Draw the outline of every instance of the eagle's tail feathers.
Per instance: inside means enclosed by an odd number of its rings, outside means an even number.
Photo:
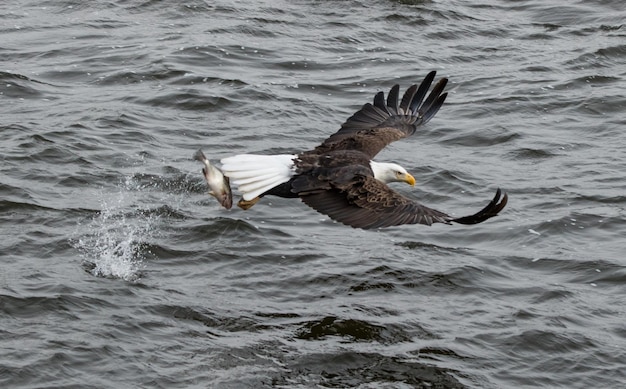
[[[222,171],[243,194],[243,199],[248,201],[253,199],[273,188],[290,180],[293,176],[295,172],[294,159],[298,156],[285,154],[279,155],[265,155],[243,154],[221,159]]]

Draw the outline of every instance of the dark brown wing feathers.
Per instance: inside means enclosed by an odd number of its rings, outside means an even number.
[[[315,150],[319,153],[335,150],[360,150],[372,158],[391,142],[407,137],[413,134],[418,126],[426,123],[435,115],[443,103],[447,95],[443,91],[447,83],[447,79],[443,78],[435,85],[426,99],[424,100],[437,72],[432,71],[428,74],[419,86],[415,85],[408,88],[400,101],[399,98],[399,85],[393,85],[385,101],[384,92],[377,93],[374,98],[373,104],[367,103],[343,124],[340,130],[328,138]]]
[[[473,224],[477,224],[482,222],[492,217],[497,216],[500,211],[507,205],[508,197],[506,193],[502,194],[500,189],[498,188],[494,197],[490,203],[484,208],[480,211],[472,215],[467,216],[453,219],[451,221],[461,224],[469,225]]]
[[[319,212],[327,215],[332,219],[353,227],[366,229],[379,228],[408,224],[419,224],[430,225],[434,223],[442,223],[449,224],[453,222],[461,224],[477,224],[497,215],[504,207],[507,201],[507,194],[502,195],[499,188],[494,198],[485,208],[473,215],[458,218],[454,218],[443,212],[425,206],[394,191],[384,184],[370,176],[359,176],[347,185],[331,185],[331,187],[319,185],[318,189],[307,192],[300,195],[302,201]]]
[[[425,206],[415,201],[409,199],[391,190],[384,184],[372,178],[375,184],[386,187],[385,192],[391,192],[391,197],[382,196],[378,193],[353,191],[346,192],[336,189],[314,191],[300,197],[304,203],[319,212],[327,215],[332,219],[356,228],[368,229],[395,226],[406,224],[421,224],[430,225],[434,223],[442,223],[449,224],[453,222],[461,224],[477,224],[495,216],[503,209],[507,201],[507,194],[502,195],[499,188],[494,198],[485,208],[473,215],[457,218],[453,218],[445,213]]]
[[[400,85],[396,84],[391,89],[388,95],[387,100],[387,111],[392,110],[397,108],[398,106],[399,86]]]

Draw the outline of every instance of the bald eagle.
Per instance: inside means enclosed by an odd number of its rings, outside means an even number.
[[[409,224],[457,223],[462,224],[477,224],[497,215],[507,204],[507,195],[498,189],[493,199],[481,210],[473,215],[455,218],[443,212],[432,209],[391,189],[387,184],[393,182],[404,182],[414,186],[416,179],[398,164],[378,162],[371,160],[389,143],[412,135],[418,126],[425,124],[435,116],[448,95],[443,92],[447,83],[447,78],[440,79],[428,94],[437,72],[431,71],[419,85],[411,85],[399,100],[399,85],[393,86],[385,99],[383,91],[376,94],[372,104],[367,103],[344,123],[339,130],[313,149],[298,154],[268,155],[243,154],[221,159],[223,172],[243,195],[238,204],[242,209],[248,209],[264,196],[271,195],[289,198],[300,198],[305,204],[337,221],[355,228],[370,229]]]

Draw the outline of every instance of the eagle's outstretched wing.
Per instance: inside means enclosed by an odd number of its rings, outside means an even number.
[[[399,98],[399,85],[393,86],[385,100],[383,91],[376,94],[373,103],[367,103],[343,124],[339,131],[329,137],[315,149],[316,154],[339,150],[355,150],[360,151],[372,158],[391,142],[407,137],[413,134],[418,126],[426,123],[436,114],[448,95],[443,91],[447,83],[447,78],[441,78],[426,97],[437,72],[433,71],[427,75],[419,86],[413,85],[407,89],[401,100]]]
[[[458,218],[454,218],[443,212],[425,206],[394,191],[385,184],[369,176],[363,176],[343,185],[339,185],[328,182],[322,187],[315,189],[307,186],[306,182],[294,183],[302,189],[299,195],[302,201],[319,212],[328,215],[331,219],[356,228],[370,229],[409,224],[421,224],[430,225],[434,223],[442,223],[477,224],[497,215],[506,205],[508,196],[498,189],[494,197],[488,205],[475,214]]]

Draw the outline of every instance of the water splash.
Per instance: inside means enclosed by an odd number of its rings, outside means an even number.
[[[133,282],[140,280],[145,258],[152,253],[147,249],[147,242],[155,237],[157,230],[156,226],[159,216],[148,210],[141,209],[136,203],[141,192],[139,187],[132,177],[127,177],[120,187],[120,191],[113,195],[104,193],[100,194],[101,211],[89,222],[85,225],[79,224],[79,236],[72,244],[80,251],[83,259],[83,265],[94,275],[100,277],[118,278]]]

